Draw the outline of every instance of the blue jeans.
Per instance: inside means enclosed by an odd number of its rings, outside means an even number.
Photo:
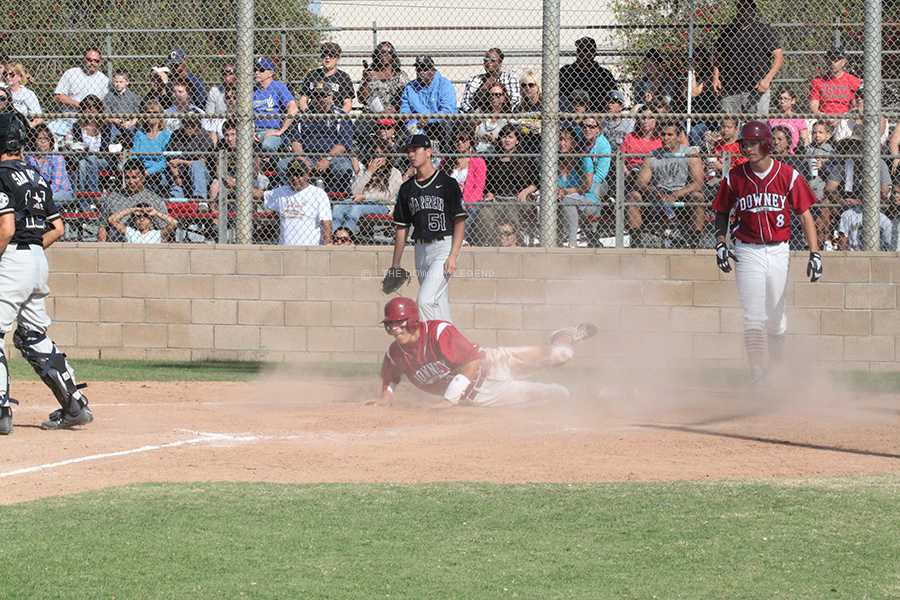
[[[332,210],[332,217],[333,231],[340,227],[345,227],[351,230],[355,235],[358,234],[358,221],[362,216],[372,214],[386,214],[390,211],[387,207],[381,204],[373,204],[354,203],[350,204],[336,204]]]
[[[260,145],[261,150],[269,152],[277,151],[281,147],[283,139],[282,136],[278,136],[274,135],[266,137],[264,135],[266,130],[256,130],[257,137],[261,140]]]
[[[208,170],[205,160],[195,160],[190,162],[190,176],[192,191],[192,198],[200,198],[204,199],[208,198],[209,180]],[[170,191],[171,197],[180,198],[187,197],[182,187],[173,184]]]
[[[78,191],[94,192],[99,191],[99,170],[109,168],[109,161],[105,158],[101,156],[93,154],[89,154],[78,160]]]

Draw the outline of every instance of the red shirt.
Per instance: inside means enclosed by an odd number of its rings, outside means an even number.
[[[648,138],[639,137],[633,133],[627,133],[619,149],[624,154],[639,154],[648,155],[654,150],[661,147],[662,143],[660,137]],[[636,156],[632,157],[625,156],[624,162],[627,169],[635,169],[640,168],[645,158]]]
[[[419,323],[419,338],[414,348],[403,347],[396,341],[391,344],[384,357],[381,372],[383,389],[398,384],[404,374],[417,388],[431,394],[442,395],[459,367],[481,357],[482,353],[478,346],[466,339],[453,324],[445,321],[432,320]]]
[[[731,236],[747,243],[757,244],[789,241],[791,232],[791,212],[798,215],[807,211],[815,201],[815,197],[804,177],[787,164],[773,159],[771,167],[764,177],[754,173],[748,163],[732,168],[722,182],[711,208],[717,212],[727,213],[734,207],[734,223]]]
[[[717,142],[714,146],[713,151],[714,154],[719,155],[726,153],[730,154],[732,158],[730,162],[731,166],[738,166],[748,161],[743,155],[741,151],[739,142],[737,140],[726,144],[721,141]]]
[[[831,114],[841,114],[849,112],[852,101],[861,85],[861,80],[846,72],[835,78],[816,78],[812,80],[809,100],[819,100],[819,110],[824,113]]]

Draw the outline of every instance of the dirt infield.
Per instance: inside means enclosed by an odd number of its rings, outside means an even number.
[[[125,484],[154,481],[384,482],[424,482],[462,480],[506,482],[589,482],[618,480],[735,479],[900,473],[900,398],[894,395],[812,394],[801,401],[763,402],[748,391],[651,385],[578,390],[571,404],[510,409],[441,408],[415,399],[394,408],[362,405],[372,385],[356,381],[292,382],[269,378],[253,383],[94,383],[89,390],[97,421],[80,431],[44,432],[36,426],[54,406],[41,383],[17,382],[13,393],[22,403],[15,415],[15,434],[0,440],[0,504]]]

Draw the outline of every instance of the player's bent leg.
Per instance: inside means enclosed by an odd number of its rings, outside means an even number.
[[[76,384],[74,371],[64,355],[43,331],[28,329],[20,325],[15,332],[13,340],[16,347],[55,396],[61,408],[51,413],[47,421],[43,422],[40,428],[49,430],[64,429],[89,423],[94,419],[89,407],[87,399],[80,391],[85,385]]]

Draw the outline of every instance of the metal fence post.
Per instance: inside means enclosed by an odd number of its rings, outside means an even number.
[[[280,58],[281,82],[288,82],[287,75],[287,37],[286,32],[282,30],[279,32],[280,50]],[[282,23],[280,27],[287,27],[286,23]]]
[[[253,39],[254,25],[254,0],[238,0],[236,60],[238,77],[237,88],[237,109],[238,113],[236,155],[236,187],[235,192],[237,201],[235,226],[237,243],[248,244],[252,242],[252,197],[254,172],[253,149],[254,127],[252,111],[252,102],[254,71],[253,59],[254,53]]]
[[[372,35],[373,53],[378,45],[378,36],[377,21],[372,20]]]
[[[228,243],[228,218],[229,212],[227,187],[224,182],[227,175],[227,153],[224,149],[220,149],[217,158],[217,177],[219,181],[219,187],[218,204],[219,210],[217,224],[218,229],[217,242],[220,244]]]
[[[620,248],[624,247],[624,232],[625,216],[624,214],[625,180],[624,157],[621,151],[617,151],[615,157],[616,186],[615,195],[615,226],[616,248]]]
[[[557,242],[556,237],[558,173],[558,134],[559,112],[558,100],[559,84],[559,60],[560,0],[543,0],[542,68],[541,129],[540,208],[540,218],[541,242],[544,247],[555,247]]]
[[[111,24],[107,24],[107,31],[104,37],[104,54],[106,58],[107,72],[107,77],[112,79],[114,71],[114,66],[111,57],[113,53],[112,36],[112,28]]]
[[[863,246],[866,251],[876,251],[880,249],[880,151],[880,127],[882,107],[882,74],[881,70],[882,50],[882,0],[865,0],[864,38],[864,78],[863,151],[862,162],[863,178],[862,182],[863,208]]]

